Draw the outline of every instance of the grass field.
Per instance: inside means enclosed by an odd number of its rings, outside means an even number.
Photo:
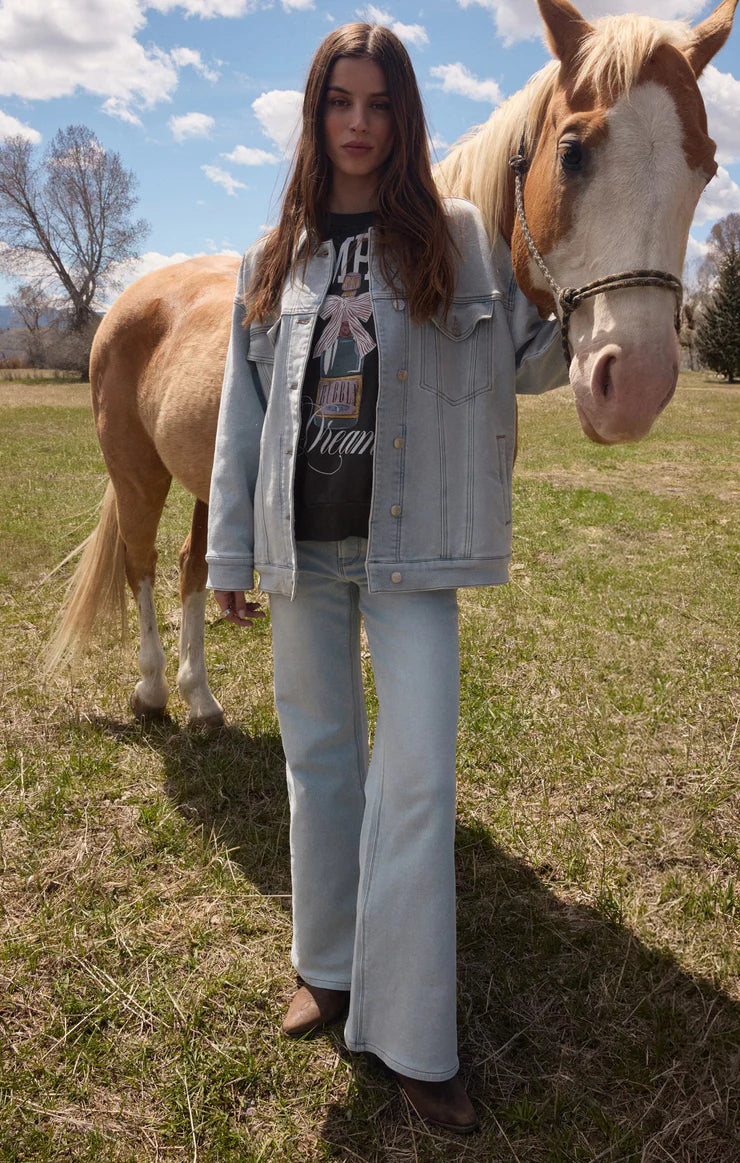
[[[740,1156],[740,685],[737,662],[740,478],[740,393],[687,373],[674,402],[642,445],[608,449],[583,439],[567,390],[523,402],[515,490],[515,552],[511,586],[461,594],[463,681],[457,845],[459,896],[459,1009],[462,1068],[484,1124],[467,1142],[423,1128],[373,1064],[344,1050],[340,1029],[296,1045],[278,1037],[280,1014],[291,993],[288,822],[279,737],[272,702],[268,627],[243,634],[215,620],[206,637],[210,677],[231,725],[211,734],[187,729],[183,704],[173,696],[170,719],[149,727],[132,723],[126,704],[136,676],[135,642],[101,644],[77,672],[44,679],[40,662],[70,567],[46,577],[92,527],[105,480],[83,385],[0,385],[0,636],[0,1162],[97,1161],[229,1163],[336,1160],[397,1163],[464,1160],[474,1163],[736,1163]],[[189,522],[189,499],[173,489],[162,528],[158,609],[173,682],[178,622],[176,556]]]

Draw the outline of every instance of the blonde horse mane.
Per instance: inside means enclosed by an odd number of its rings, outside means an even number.
[[[551,62],[532,77],[525,87],[502,104],[484,124],[472,128],[451,149],[449,153],[435,168],[435,179],[442,195],[463,197],[477,203],[490,237],[501,231],[512,210],[508,160],[518,152],[523,134],[526,152],[531,149],[559,80],[560,61]],[[661,45],[685,46],[690,42],[691,28],[683,22],[666,22],[643,16],[628,15],[603,18],[592,25],[593,31],[582,43],[573,82],[576,91],[588,85],[600,101],[611,103],[634,86],[646,59]]]

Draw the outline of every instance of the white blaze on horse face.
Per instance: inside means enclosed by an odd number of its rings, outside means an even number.
[[[591,152],[583,180],[576,176],[568,180],[584,182],[583,192],[573,201],[572,227],[546,259],[559,285],[577,287],[599,278],[638,269],[654,269],[680,276],[693,212],[708,175],[689,167],[683,145],[685,130],[670,91],[661,84],[647,81],[620,98],[606,115],[607,135]],[[669,289],[643,287],[607,292],[587,301],[571,315],[569,336],[573,355],[570,374],[582,423],[589,435],[611,442],[641,437],[671,397],[677,378],[679,350],[675,328],[675,297]]]

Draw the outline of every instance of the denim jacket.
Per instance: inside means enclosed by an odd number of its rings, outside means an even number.
[[[407,302],[384,281],[370,235],[370,285],[379,357],[379,389],[366,569],[369,591],[420,590],[495,584],[507,581],[511,544],[511,484],[516,434],[516,392],[541,392],[567,381],[557,322],[542,321],[514,281],[508,247],[500,238],[492,249],[477,208],[462,199],[444,199],[460,255],[454,299],[446,319],[440,311],[422,326],[411,322]],[[305,268],[298,262],[284,289],[278,321],[244,328],[244,299],[260,250],[259,242],[245,254],[239,274],[217,431],[211,486],[207,558],[210,587],[226,590],[251,590],[256,568],[261,590],[294,596],[297,575],[294,530],[294,469],[301,422],[301,393],[318,312],[329,286],[334,260],[332,243],[324,243]]]

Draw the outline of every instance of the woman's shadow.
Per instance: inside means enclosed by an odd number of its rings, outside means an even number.
[[[493,843],[486,827],[462,820],[457,829],[459,1019],[462,1072],[481,1117],[481,1132],[465,1140],[426,1129],[413,1118],[398,1092],[366,1055],[351,1055],[343,1048],[340,1025],[325,1033],[356,1078],[344,1099],[330,1103],[320,1135],[331,1157],[356,1160],[468,1159],[606,1163],[738,1163],[740,1150],[740,1004],[708,982],[685,972],[671,954],[647,946],[633,932],[588,905],[570,903],[556,889],[551,868],[534,870]],[[289,905],[288,811],[280,737],[272,730],[251,737],[235,726],[211,733],[188,732],[166,723],[147,727],[147,742],[160,750],[165,770],[165,790],[180,814],[227,847],[248,881]]]
[[[671,954],[647,947],[634,933],[589,906],[565,902],[548,883],[552,869],[534,870],[493,843],[489,830],[475,823],[459,823],[456,838],[458,893],[458,1001],[462,1073],[481,1117],[482,1129],[473,1141],[419,1132],[400,1102],[376,1121],[376,1145],[359,1154],[349,1103],[337,1103],[328,1113],[323,1133],[344,1159],[469,1159],[605,1163],[668,1161],[690,1163],[739,1163],[740,1148],[740,1004],[714,986],[684,971]]]

